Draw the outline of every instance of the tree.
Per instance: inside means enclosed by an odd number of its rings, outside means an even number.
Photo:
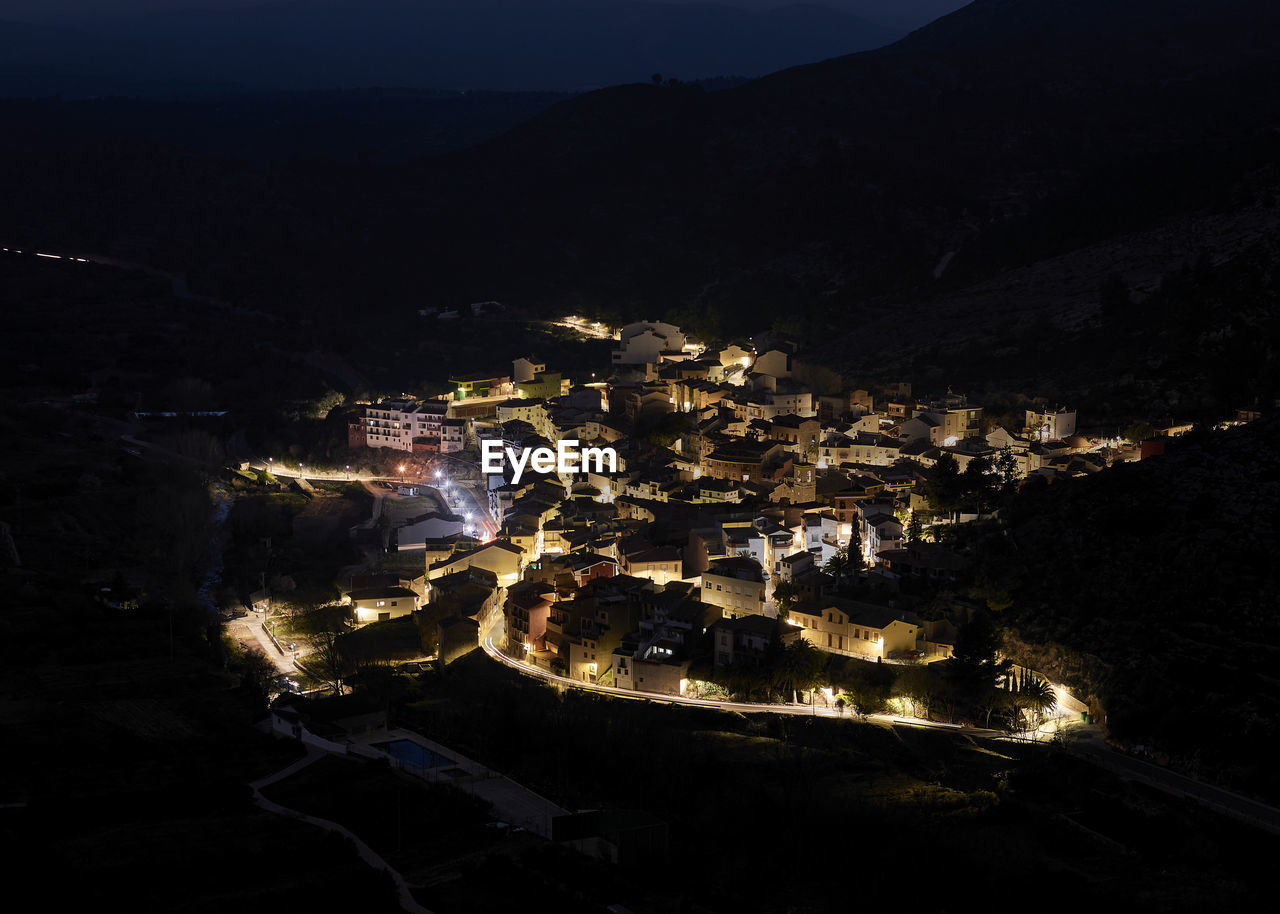
[[[774,600],[777,604],[780,616],[785,616],[798,601],[801,591],[797,585],[791,582],[779,581],[775,585],[773,595]]]
[[[1008,495],[1016,488],[1018,479],[1018,468],[1016,459],[1010,449],[1005,447],[996,458],[994,465],[1001,495]]]
[[[1123,434],[1125,439],[1132,444],[1138,444],[1142,441],[1151,438],[1154,434],[1154,429],[1147,421],[1139,421],[1130,425],[1125,429]]]
[[[846,546],[838,549],[824,565],[822,570],[843,582],[853,578],[863,568],[863,559],[860,551],[855,549],[851,546]]]
[[[909,664],[901,667],[894,685],[894,690],[911,704],[911,712],[913,717],[921,716],[928,717],[930,708],[939,690],[939,682],[934,672],[926,664]]]
[[[1000,613],[1012,606],[1014,601],[1012,590],[1006,581],[987,570],[982,570],[978,574],[971,590],[974,595],[982,598],[986,603],[988,609],[995,613]]]
[[[351,617],[350,607],[335,604],[317,608],[299,617],[295,622],[296,629],[307,633],[306,639],[310,649],[305,658],[299,661],[299,666],[311,679],[333,689],[336,694],[342,694],[345,680],[355,671],[354,661],[342,642],[343,635],[348,631]]]
[[[343,649],[341,642],[341,631],[318,631],[308,638],[310,649],[305,658],[298,661],[298,666],[309,678],[330,688],[338,695],[343,694],[345,680],[355,671],[355,665]]]
[[[997,653],[1000,643],[999,634],[988,612],[978,611],[958,627],[954,654],[952,658],[953,665],[972,672],[984,683],[994,688],[998,677],[1005,674],[1009,668],[1007,662],[997,661]]]
[[[838,673],[842,688],[841,695],[847,704],[854,706],[860,715],[882,711],[893,692],[893,688],[899,677],[898,668],[894,665],[861,661],[849,661],[842,666]]]
[[[924,530],[923,523],[919,511],[913,511],[908,522],[905,533],[907,542],[919,542],[923,540],[924,536]]]
[[[238,658],[241,677],[241,687],[252,697],[257,705],[264,708],[273,693],[278,692],[283,676],[269,657],[258,646],[250,646],[243,651]]]
[[[962,500],[963,490],[958,463],[953,455],[944,451],[939,456],[934,466],[928,469],[925,474],[926,478],[925,493],[931,507],[936,511],[952,515],[959,509]]]
[[[773,670],[772,683],[774,690],[785,695],[790,692],[794,701],[796,692],[806,691],[817,686],[821,682],[828,656],[807,640],[799,638],[778,654]]]
[[[1056,696],[1048,682],[1033,675],[1029,680],[1023,683],[1021,691],[1017,693],[1018,703],[1032,713],[1031,727],[1037,727],[1043,719],[1044,714],[1056,706]]]
[[[993,474],[994,468],[992,460],[987,457],[978,457],[970,460],[962,474],[960,480],[964,494],[975,502],[977,513],[981,516],[984,506],[994,493],[995,481]]]
[[[1007,674],[1010,668],[1009,661],[997,659],[1000,637],[989,612],[982,610],[975,613],[958,628],[954,655],[947,662],[947,683],[950,688],[950,696],[957,705],[968,711],[981,714],[989,720],[998,680]]]

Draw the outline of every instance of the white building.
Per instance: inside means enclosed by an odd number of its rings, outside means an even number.
[[[465,445],[466,420],[459,418],[450,418],[442,420],[440,427],[440,453],[453,453],[464,450]]]
[[[384,400],[366,407],[361,422],[368,447],[383,447],[412,452],[415,439],[440,439],[441,429],[448,406],[444,401],[417,401],[413,399]]]
[[[1076,411],[1063,408],[1042,411],[1026,410],[1026,430],[1040,440],[1062,439],[1075,434],[1077,426],[1076,419]]]
[[[513,360],[513,371],[512,378],[514,382],[518,383],[531,381],[540,373],[546,372],[547,368],[546,363],[535,358],[521,357]]]
[[[683,352],[686,344],[686,337],[677,326],[662,322],[636,322],[624,326],[620,332],[618,348],[612,354],[613,365],[624,365],[657,364],[664,352]]]

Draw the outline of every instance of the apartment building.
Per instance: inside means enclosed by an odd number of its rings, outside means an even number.
[[[701,575],[701,601],[718,607],[725,618],[734,619],[748,615],[762,615],[765,607],[765,593],[766,587],[760,563],[749,557],[731,557],[712,561],[707,571]]]
[[[411,398],[387,399],[365,407],[365,414],[360,421],[360,432],[365,446],[408,451],[419,449],[439,449],[441,429],[449,405],[442,401],[421,401]]]

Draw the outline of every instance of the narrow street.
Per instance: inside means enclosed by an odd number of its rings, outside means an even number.
[[[263,630],[262,626],[266,617],[263,613],[251,612],[247,616],[228,621],[225,626],[228,635],[245,648],[256,648],[271,660],[282,675],[293,677],[298,674],[293,661],[296,654],[282,653]]]

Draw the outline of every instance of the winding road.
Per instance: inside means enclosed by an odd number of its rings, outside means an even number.
[[[578,689],[618,698],[742,713],[767,713],[794,716],[818,716],[832,718],[856,717],[853,713],[830,707],[814,705],[774,704],[726,701],[632,690],[573,680],[527,664],[507,654],[496,646],[491,632],[482,639],[482,647],[490,657],[523,674],[546,681],[561,687]],[[966,727],[944,723],[907,718],[886,714],[869,714],[862,717],[863,720],[889,726],[902,725],[957,733],[972,737],[987,738],[1003,738],[1008,736],[1004,731]]]
[[[1065,748],[1072,753],[1104,768],[1125,780],[1138,781],[1173,795],[1194,800],[1220,813],[1275,834],[1280,834],[1280,810],[1247,797],[1135,758],[1109,745],[1098,727],[1080,724],[1074,714],[1062,713],[1031,730],[1013,734],[997,730],[967,727],[884,714],[869,714],[861,719],[885,726],[905,726],[950,732],[964,737],[1013,741],[1049,741],[1061,733],[1066,735]],[[636,691],[573,680],[527,664],[503,652],[494,642],[494,624],[482,639],[482,647],[490,657],[523,674],[546,681],[562,688],[572,688],[629,700],[646,701],[743,713],[763,713],[834,718],[849,716],[831,707],[722,701]]]

